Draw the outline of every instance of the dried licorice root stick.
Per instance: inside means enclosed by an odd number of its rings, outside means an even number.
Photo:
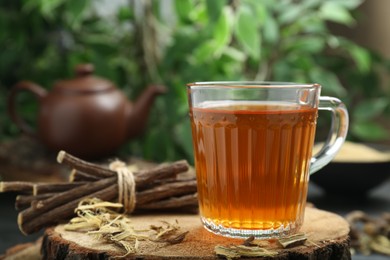
[[[15,206],[16,210],[22,210],[27,208],[30,207],[30,206],[33,201],[36,201],[46,199],[52,197],[56,195],[56,193],[44,193],[46,194],[32,195],[18,195],[16,198],[15,202]]]
[[[0,193],[3,192],[11,192],[30,193],[30,195],[33,191],[33,186],[34,184],[30,182],[26,182],[17,181],[13,182],[0,182]]]
[[[12,182],[0,182],[0,192],[17,192],[27,194],[37,195],[41,194],[57,192],[65,191],[73,188],[82,186],[87,183],[85,182],[60,183],[38,183],[26,182],[14,181]]]
[[[135,180],[137,186],[137,190],[144,187],[154,183],[157,180],[168,179],[172,177],[176,177],[177,174],[188,171],[189,167],[188,162],[185,160],[179,160],[181,161],[177,161],[170,164],[164,164],[151,169],[138,171],[139,172],[134,172]]]
[[[33,218],[45,212],[74,200],[76,200],[81,197],[86,196],[103,189],[111,186],[116,183],[114,177],[109,178],[83,185],[76,189],[73,189],[59,193],[49,198],[37,201],[31,205],[28,209],[24,210],[19,214],[23,221],[28,221]]]
[[[95,181],[100,179],[99,177],[84,173],[75,169],[73,169],[70,174],[69,177],[69,182],[89,181]]]
[[[64,151],[60,151],[58,155],[57,160],[59,163],[63,163],[75,169],[71,174],[71,180],[84,180],[100,178],[104,178],[116,176],[116,172],[102,166],[85,161],[73,156],[69,154]],[[188,162],[185,160],[181,160],[168,164],[164,164],[151,169],[136,171],[138,172],[134,172],[135,183],[138,190],[149,185],[153,183],[157,180],[166,179],[171,177],[175,177],[179,173],[186,172],[189,168]]]
[[[137,205],[143,205],[151,202],[156,201],[170,197],[191,193],[195,193],[197,191],[196,180],[181,182],[164,184],[147,190],[142,191],[137,193],[136,196]]]
[[[52,184],[40,183],[18,182],[0,182],[0,192],[15,191],[24,194],[18,196],[15,203],[17,209],[23,209],[18,216],[18,222],[20,230],[25,234],[30,234],[35,232],[42,228],[68,218],[74,215],[74,210],[80,200],[96,197],[101,199],[115,202],[121,197],[119,188],[124,189],[119,184],[121,176],[116,172],[102,166],[84,161],[65,152],[61,151],[58,156],[58,162],[67,164],[73,168],[72,173],[73,179],[77,175],[79,181],[67,183],[56,183]],[[182,180],[175,180],[177,174],[185,172],[189,169],[188,163],[184,160],[168,164],[164,164],[151,169],[143,170],[134,173],[135,192],[132,196],[136,197],[135,209],[181,209],[187,207],[196,207],[196,182],[194,179]],[[128,193],[125,198],[131,197]]]
[[[102,178],[104,178],[116,176],[116,172],[102,166],[88,162],[85,161],[73,156],[69,154],[64,151],[60,151],[58,154],[57,158],[57,162],[61,164],[63,163],[76,169],[86,174]]]
[[[174,197],[159,201],[147,203],[148,204],[136,206],[138,207],[136,208],[147,210],[154,210],[171,209],[175,209],[180,208],[187,209],[185,208],[191,209],[190,206],[193,209],[197,207],[198,203],[197,195],[196,193],[194,194],[186,195],[179,197]]]
[[[65,220],[70,218],[74,215],[74,211],[78,205],[81,200],[92,198],[98,198],[102,200],[110,201],[115,199],[117,195],[116,191],[110,187],[100,190],[92,194],[79,198],[47,211],[27,221],[23,220],[23,215],[20,213],[18,216],[18,225],[20,230],[25,234],[31,234],[36,232],[43,228],[57,223],[61,220]]]

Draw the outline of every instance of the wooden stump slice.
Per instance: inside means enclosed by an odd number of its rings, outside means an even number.
[[[232,239],[214,235],[203,228],[198,215],[160,215],[146,216],[131,216],[135,227],[140,229],[149,227],[151,224],[158,225],[163,221],[173,223],[177,220],[182,231],[189,231],[184,241],[178,244],[169,245],[145,241],[141,241],[138,252],[134,255],[130,255],[125,259],[217,259],[214,249],[216,245],[237,245],[242,243],[244,239]],[[343,218],[335,214],[313,208],[306,208],[305,221],[301,231],[305,233],[308,238],[304,245],[295,247],[288,249],[283,249],[275,239],[266,244],[266,249],[275,250],[279,253],[271,258],[256,258],[260,259],[351,259],[349,244],[349,225]],[[108,259],[115,256],[120,256],[124,254],[122,250],[114,246],[100,242],[89,235],[85,233],[66,231],[63,225],[58,226],[47,229],[44,235],[41,252],[44,259]]]
[[[39,238],[37,241],[28,243],[19,244],[12,247],[6,250],[5,254],[1,255],[0,256],[0,260],[26,260],[24,259],[33,260],[38,260],[42,259],[40,254],[40,250],[42,243],[42,238]]]

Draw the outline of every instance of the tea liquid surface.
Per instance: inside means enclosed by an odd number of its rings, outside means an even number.
[[[247,103],[230,101],[224,102],[205,103],[202,107],[194,108],[190,111],[198,186],[199,203],[202,220],[210,224],[226,228],[250,230],[257,229],[262,230],[283,228],[288,227],[292,228],[302,225],[308,185],[308,175],[314,137],[317,114],[317,109],[304,106],[287,104],[277,104],[270,102],[255,102]]]

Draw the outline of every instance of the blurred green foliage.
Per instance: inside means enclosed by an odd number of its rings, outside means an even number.
[[[354,17],[356,8],[361,4],[362,0],[303,0],[299,1],[289,0],[163,0],[96,1],[78,0],[3,0],[0,9],[0,140],[16,137],[19,133],[6,114],[6,96],[11,86],[21,79],[30,79],[49,89],[56,79],[72,77],[75,64],[89,62],[95,65],[96,74],[110,79],[133,100],[149,83],[160,83],[169,87],[169,93],[159,98],[153,109],[148,131],[145,135],[128,143],[121,151],[158,161],[186,158],[192,161],[192,149],[185,83],[197,81],[226,80],[266,80],[320,83],[323,87],[323,95],[332,95],[341,98],[347,105],[351,114],[350,139],[365,141],[383,140],[389,137],[384,127],[376,121],[379,117],[389,113],[389,87],[383,84],[380,74],[389,70],[389,64],[371,51],[331,32],[327,26],[329,22],[345,26],[353,26],[356,22]],[[22,104],[24,116],[33,124],[37,108],[33,100],[26,96]]]

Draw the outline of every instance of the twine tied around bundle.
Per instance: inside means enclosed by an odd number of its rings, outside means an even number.
[[[117,160],[109,164],[109,169],[114,171],[117,173],[118,193],[118,202],[124,206],[125,212],[129,214],[133,212],[136,204],[135,181],[133,172],[129,170],[129,169],[124,162]]]

